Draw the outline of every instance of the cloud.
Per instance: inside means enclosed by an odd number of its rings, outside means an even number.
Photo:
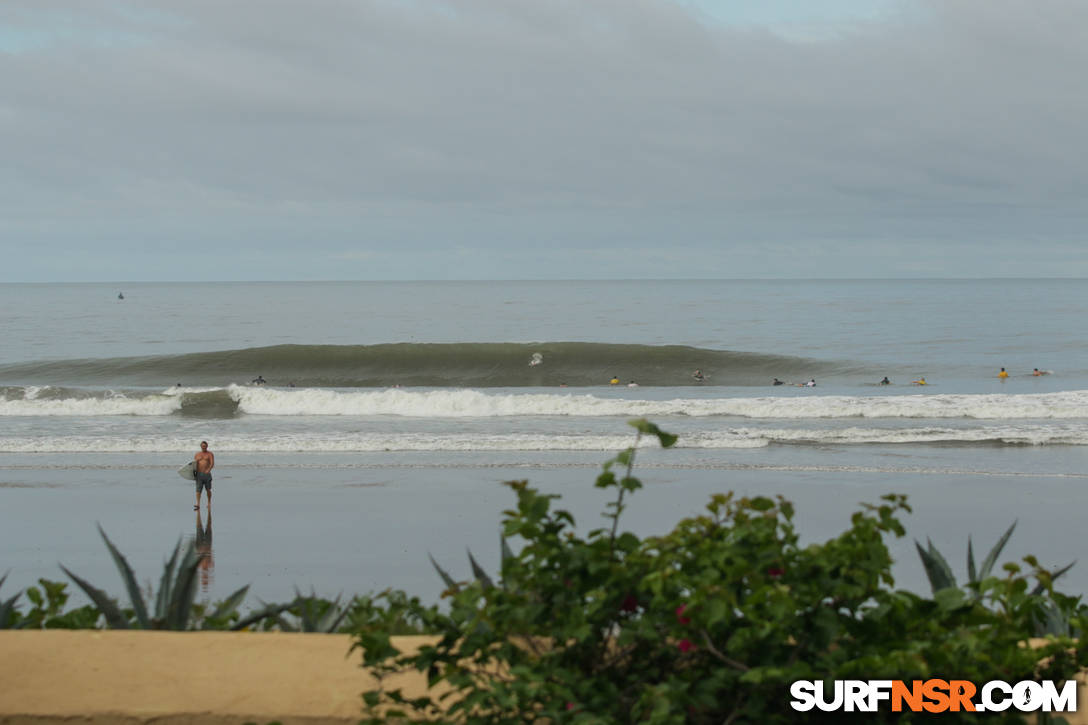
[[[51,2],[47,14],[29,0],[0,8],[0,82],[7,91],[0,101],[0,239],[21,248],[29,268],[50,275],[47,255],[93,240],[117,270],[130,262],[132,245],[182,245],[216,252],[227,277],[253,273],[245,261],[258,239],[267,258],[260,272],[280,277],[325,274],[289,254],[301,243],[330,257],[345,249],[364,263],[374,251],[421,255],[431,265],[390,264],[426,276],[448,276],[450,264],[467,264],[456,246],[503,256],[478,265],[508,277],[531,261],[534,270],[561,274],[583,250],[615,250],[650,263],[623,265],[626,276],[661,276],[657,250],[676,245],[714,259],[742,256],[772,277],[782,267],[762,251],[771,243],[812,250],[812,275],[871,274],[877,262],[860,264],[855,242],[892,250],[923,244],[972,250],[995,240],[1038,239],[1037,248],[1084,239],[1088,100],[1081,91],[1081,70],[1088,65],[1088,6],[1073,1],[967,0],[901,3],[901,12],[861,18],[837,34],[799,40],[759,25],[712,22],[690,6],[658,0],[452,0],[445,1],[337,0],[308,4],[280,0],[103,2]],[[1025,268],[1016,258],[983,263],[987,275]],[[701,276],[729,276],[735,265],[721,264]],[[146,261],[125,274],[147,275]],[[940,258],[930,272],[949,273]]]

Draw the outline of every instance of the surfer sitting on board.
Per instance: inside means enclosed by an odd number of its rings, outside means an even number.
[[[696,381],[700,382],[704,381],[705,377],[699,368],[693,372],[692,376]]]
[[[208,444],[205,440],[200,445],[201,450],[194,455],[194,460],[196,464],[195,478],[196,492],[196,503],[194,510],[199,510],[202,487],[207,490],[207,498],[209,511],[212,497],[212,477],[211,472],[215,464],[214,454],[208,450]]]
[[[784,381],[779,380],[776,376],[773,380],[772,385],[775,386],[784,385]]]
[[[889,385],[891,384],[889,379],[886,375],[880,382],[879,384],[882,385]]]

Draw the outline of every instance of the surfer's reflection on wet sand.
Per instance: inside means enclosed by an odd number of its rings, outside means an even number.
[[[207,526],[203,527],[202,514],[198,509],[196,516],[195,550],[198,558],[198,566],[200,573],[201,592],[207,594],[214,578],[214,559],[212,533],[212,517],[210,509],[207,515]]]

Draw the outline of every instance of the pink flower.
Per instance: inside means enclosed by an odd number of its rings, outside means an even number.
[[[696,645],[686,638],[681,640],[677,644],[678,649],[682,652],[686,653],[692,651],[696,649]]]
[[[683,625],[686,625],[690,623],[690,618],[682,615],[686,609],[687,604],[683,604],[678,607],[675,611],[676,617],[678,622]]]
[[[777,578],[781,577],[784,573],[784,569],[777,567],[772,567],[767,570],[768,577],[769,576],[772,578]]]
[[[637,598],[633,595],[628,594],[624,599],[620,607],[621,611],[631,613],[636,612],[639,606]]]
[[[576,705],[572,702],[567,702],[566,704],[566,708],[568,711],[571,710],[575,709]]]

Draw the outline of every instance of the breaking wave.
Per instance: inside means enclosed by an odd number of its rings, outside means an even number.
[[[481,390],[351,390],[284,388],[233,385],[222,388],[170,388],[153,394],[145,391],[100,391],[44,387],[0,387],[0,416],[161,416],[177,414],[211,418],[241,415],[282,416],[398,416],[420,418],[445,418],[531,416],[601,417],[606,416],[652,416],[723,417],[788,420],[853,418],[866,419],[943,419],[956,418],[990,420],[1088,418],[1088,390],[1035,394],[968,394],[853,396],[784,395],[755,397],[681,397],[659,400],[580,393],[512,393]]]
[[[611,451],[629,446],[632,439],[628,435],[498,434],[373,433],[365,432],[293,432],[280,434],[236,435],[227,434],[216,437],[216,451],[239,453],[357,453],[391,451]],[[734,428],[684,433],[676,448],[699,449],[745,449],[779,445],[945,444],[966,446],[987,445],[1088,445],[1088,426],[1009,425],[963,429],[932,427],[893,429],[854,427],[842,429],[782,429]],[[80,435],[45,437],[11,437],[0,439],[0,451],[11,453],[140,453],[173,452],[190,455],[193,447],[192,436],[160,434],[135,437]],[[642,446],[657,447],[656,439],[644,439]]]

